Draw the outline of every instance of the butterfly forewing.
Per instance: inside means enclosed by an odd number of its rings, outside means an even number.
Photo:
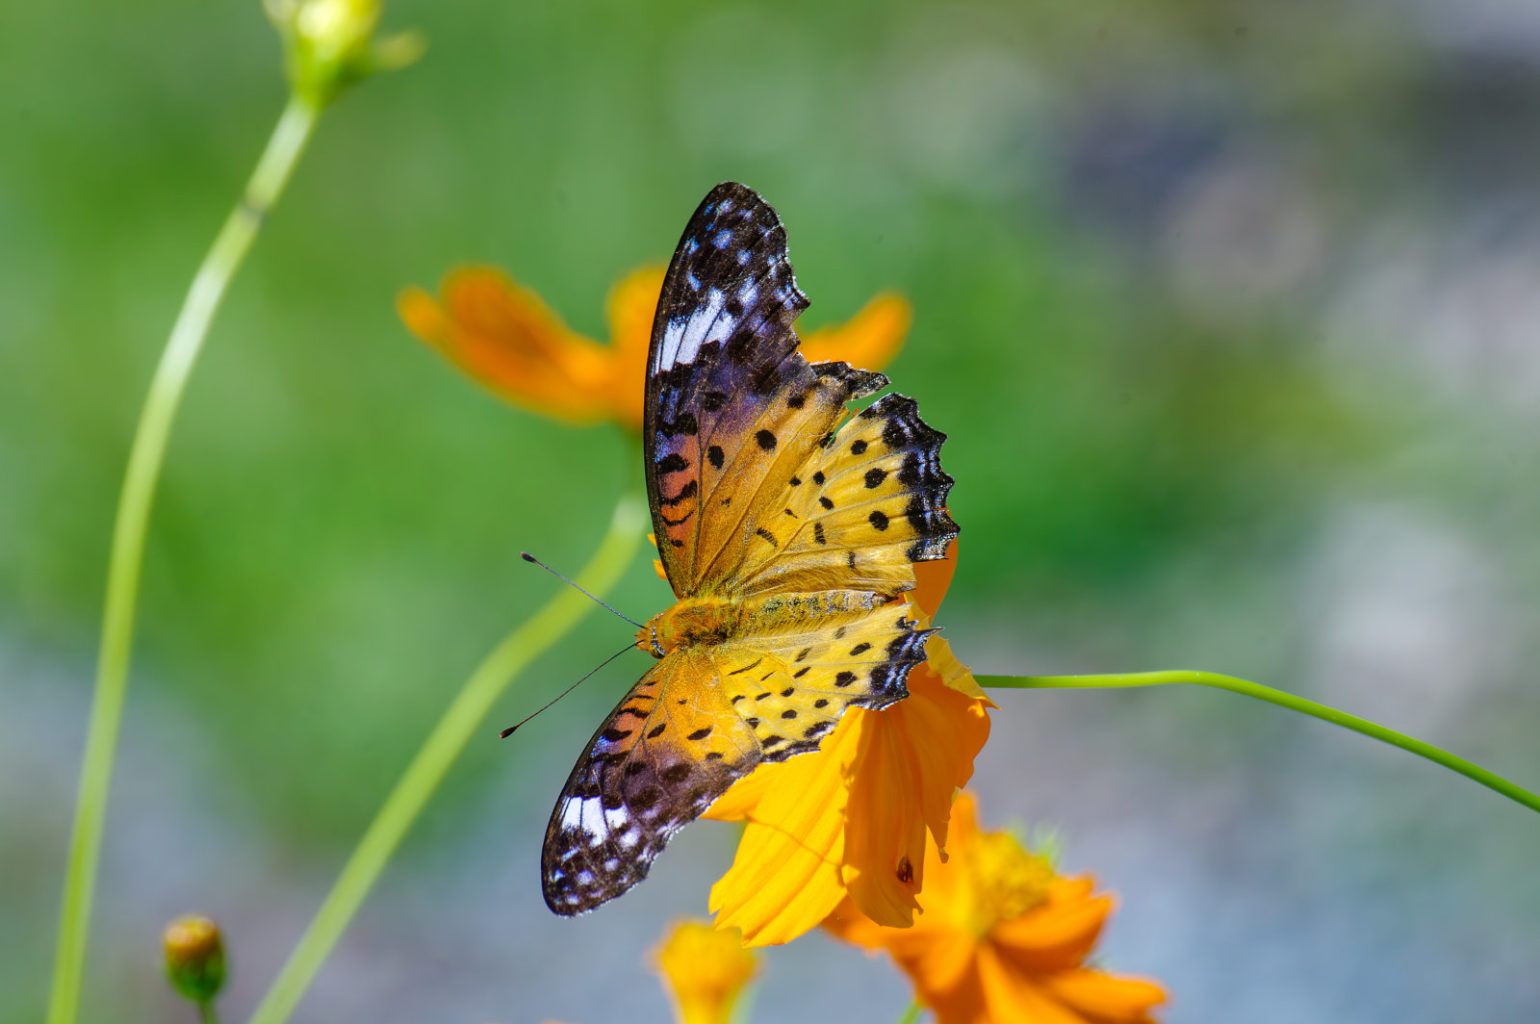
[[[741,528],[759,514],[763,495],[774,496],[844,415],[844,403],[886,385],[886,377],[835,363],[813,368],[796,350],[799,342],[791,323],[808,303],[797,287],[787,253],[785,232],[773,210],[751,190],[729,182],[712,190],[690,221],[667,274],[653,328],[644,427],[648,489],[661,558],[675,593],[683,597],[713,590],[744,557],[744,543],[757,536],[753,527]]]

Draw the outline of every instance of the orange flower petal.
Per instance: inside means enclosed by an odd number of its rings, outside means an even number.
[[[646,362],[653,322],[665,274],[662,267],[648,267],[630,273],[615,285],[608,296],[606,311],[615,358],[613,378],[610,382],[610,401],[624,424],[639,431],[642,423]]]
[[[804,338],[802,349],[807,359],[812,362],[839,360],[860,368],[878,370],[890,363],[901,347],[912,319],[911,305],[895,293],[880,293],[844,325],[823,328],[809,333]]]
[[[908,927],[920,905],[914,897],[921,891],[926,863],[926,832],[934,836],[937,847],[944,848],[955,790],[970,778],[974,760],[989,735],[989,720],[982,701],[971,699],[947,687],[927,663],[909,673],[910,697],[880,712],[850,712],[867,718],[862,744],[851,770],[844,877],[855,905],[876,922],[897,927]]]
[[[1107,916],[1113,908],[1114,900],[1108,896],[1064,902],[1053,900],[1017,919],[997,925],[989,937],[1023,970],[1039,972],[1063,970],[1076,965],[1093,949]]]
[[[953,931],[937,930],[931,936],[913,935],[914,929],[908,929],[891,939],[893,954],[911,976],[918,991],[934,996],[939,996],[966,984],[969,969],[975,964],[978,948],[972,937]]]
[[[964,696],[980,702],[985,709],[997,707],[976,681],[971,671],[956,658],[945,638],[937,636],[930,639],[927,644],[927,662],[925,667],[932,672],[949,688]],[[971,772],[957,784],[964,785],[971,776]]]
[[[943,558],[913,563],[916,580],[916,588],[906,593],[906,598],[923,612],[927,619],[934,617],[948,589],[956,569],[958,544],[955,539],[949,546]]]
[[[665,273],[664,268],[653,266],[639,269],[626,275],[610,291],[606,304],[606,315],[611,333],[611,342],[617,351],[628,353],[636,361],[635,370],[639,379],[645,368],[645,358],[649,347],[651,331]]]
[[[761,765],[736,782],[703,813],[702,817],[722,821],[749,821],[761,801],[768,793],[786,786],[806,785],[811,777],[808,763],[810,759],[823,757],[830,744],[843,740],[842,734],[850,729],[841,722],[825,741],[819,752],[806,754],[785,762]]]
[[[1059,877],[1054,880],[1050,890],[1050,899],[1055,902],[1063,903],[1088,898],[1093,891],[1095,886],[1094,879],[1088,875],[1083,875],[1072,877]]]
[[[910,603],[913,617],[921,627],[929,627],[949,586],[955,571],[958,544],[954,540],[942,559],[914,563],[917,586],[903,596]],[[934,670],[947,685],[968,696],[986,701],[988,707],[996,707],[973,677],[971,671],[952,654],[949,644],[942,638],[934,637],[927,644],[927,668]]]
[[[1148,1024],[1150,1010],[1166,1001],[1167,994],[1160,985],[1145,979],[1114,976],[1101,971],[1081,968],[1049,976],[1042,980],[1044,988],[1062,1002],[1095,1021],[1122,1024]]]
[[[427,292],[418,287],[413,286],[402,290],[397,297],[397,311],[407,328],[421,339],[437,348],[446,340],[450,332],[449,322],[440,306]]]
[[[664,274],[658,267],[643,268],[623,278],[612,291],[606,304],[612,344],[604,347],[574,332],[534,294],[494,267],[469,267],[449,274],[437,300],[419,288],[406,289],[398,298],[398,311],[410,330],[491,391],[508,400],[565,421],[585,424],[610,419],[636,431],[641,426],[646,358],[653,319]],[[909,304],[895,294],[879,295],[846,324],[810,334],[808,356],[815,360],[838,358],[875,369],[886,363],[899,348],[910,319]]]
[[[979,950],[978,967],[990,1021],[1029,1021],[1033,1024],[1093,1024],[1090,1020],[1073,1011],[1045,992],[1040,985],[1040,979],[1020,972],[996,957],[993,950],[986,946]]]
[[[863,731],[858,770],[850,776],[846,854],[841,876],[856,906],[873,921],[886,926],[908,927],[919,905],[915,897],[922,887],[926,841],[926,825],[922,802],[912,798],[924,789],[917,758],[908,750],[912,743],[906,728],[918,718],[906,706],[921,700],[912,689],[910,698],[882,712],[847,712],[885,717]],[[950,797],[950,781],[945,782]]]
[[[1008,1018],[993,1016],[983,988],[977,957],[970,957],[959,967],[953,983],[937,987],[936,982],[948,976],[944,971],[929,972],[905,970],[915,982],[916,1000],[931,1009],[938,1024],[1003,1024]]]
[[[489,352],[514,360],[546,378],[546,384],[574,392],[579,400],[588,401],[591,389],[601,382],[606,372],[607,353],[600,345],[572,332],[535,292],[521,286],[496,268],[472,267],[452,272],[443,285],[443,302],[462,342],[484,345]]]
[[[534,293],[517,285],[497,269],[477,267],[453,272],[445,281],[439,303],[419,288],[406,289],[398,298],[398,312],[410,330],[483,385],[505,399],[558,418],[576,422],[594,422],[608,417],[603,388],[610,374],[608,350],[570,331]]]
[[[934,842],[927,851],[925,887],[919,900],[925,908],[911,928],[885,927],[859,911],[852,894],[825,923],[831,934],[870,950],[885,949],[913,982],[917,999],[934,1010],[939,1024],[993,1024],[1004,1021],[1029,1021],[1033,1024],[1151,1024],[1150,1011],[1166,998],[1160,986],[1144,979],[1122,978],[1083,967],[1112,905],[1111,897],[1094,895],[1091,878],[1051,879],[1047,862],[1024,851],[1007,833],[979,831],[973,796],[963,792],[953,806],[950,827],[953,857],[943,863]]]
[[[848,899],[825,922],[826,929],[838,938],[871,951],[886,950],[914,983],[917,1001],[937,1009],[941,1019],[958,1021],[984,1018],[969,1015],[974,1011],[982,1011],[983,1004],[976,968],[977,943],[970,935],[945,927],[930,927],[922,920],[913,927],[901,929],[877,925],[858,911]]]
[[[820,924],[845,896],[838,869],[843,851],[846,791],[842,778],[850,746],[860,741],[853,719],[848,714],[819,750],[776,765],[763,766],[724,795],[711,810],[712,816],[744,814],[749,819],[732,866],[712,888],[709,905],[719,927],[740,927],[749,946],[785,943]],[[769,779],[750,782],[763,772]]]

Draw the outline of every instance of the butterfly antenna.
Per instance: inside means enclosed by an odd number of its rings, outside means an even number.
[[[521,552],[521,557],[526,561],[540,567],[568,584],[617,616],[639,628],[644,628],[644,624],[637,621],[625,615],[566,576],[551,568],[527,552]]]
[[[572,684],[556,697],[514,725],[503,730],[499,733],[500,738],[506,739],[518,729],[568,695],[579,685],[622,655],[633,648],[635,644],[630,644],[606,659],[599,665]]]

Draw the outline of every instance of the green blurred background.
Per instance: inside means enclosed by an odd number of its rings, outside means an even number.
[[[1502,0],[1372,2],[492,4],[392,3],[386,27],[421,27],[432,47],[419,67],[367,83],[331,112],[221,312],[173,439],[148,552],[136,656],[107,836],[85,1011],[90,1020],[189,1020],[158,978],[156,935],[174,914],[199,909],[223,921],[234,964],[226,1018],[249,1013],[398,772],[480,654],[554,590],[517,552],[575,571],[641,467],[615,429],[573,430],[499,404],[412,341],[392,312],[395,292],[471,260],[504,265],[583,331],[602,338],[605,290],[629,268],[666,259],[699,196],[720,179],[747,181],[781,210],[813,326],[842,320],[885,287],[910,296],[917,320],[891,376],[943,431],[963,554],[942,620],[958,654],[981,671],[1056,672],[1201,667],[1277,684],[1423,736],[1532,786],[1539,782],[1540,470],[1540,13]],[[40,1017],[91,678],[109,528],[132,423],[187,282],[283,104],[277,43],[256,3],[149,2],[0,7],[0,882],[0,1021]],[[1160,977],[1173,992],[1168,1021],[1532,1021],[1540,1017],[1540,827],[1528,813],[1436,768],[1332,728],[1216,692],[1004,693],[976,778],[986,823],[1049,823],[1063,831],[1066,869],[1093,871],[1121,900],[1101,952],[1108,967]],[[596,613],[521,679],[454,770],[295,1018],[389,1022],[665,1019],[643,953],[673,916],[700,912],[735,838],[722,824],[687,829],[635,893],[577,922],[553,919],[538,898],[537,850],[550,804],[591,727],[647,662],[625,658],[507,744],[492,736],[624,643],[629,627]],[[752,1019],[891,1021],[908,1005],[907,984],[885,965],[815,935],[771,954]],[[640,556],[613,600],[642,617],[670,599]]]

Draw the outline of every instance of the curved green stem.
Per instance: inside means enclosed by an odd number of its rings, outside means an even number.
[[[216,310],[267,214],[282,192],[314,128],[319,110],[296,97],[290,99],[239,201],[228,216],[194,278],[157,367],[136,429],[118,505],[110,554],[99,659],[65,879],[48,1018],[49,1024],[73,1024],[77,1016],[100,847],[131,655],[135,610],[147,530],[156,485],[177,409]]]
[[[549,603],[500,642],[472,673],[384,802],[275,981],[251,1017],[251,1024],[280,1024],[287,1020],[398,846],[449,769],[513,677],[572,628],[594,605],[587,596],[565,586]],[[603,595],[618,579],[631,560],[646,531],[646,506],[637,498],[627,494],[616,507],[609,531],[591,560],[575,580],[593,594]]]
[[[1407,751],[1458,773],[1532,810],[1540,812],[1540,797],[1502,777],[1465,759],[1425,742],[1323,704],[1264,685],[1229,676],[1193,670],[1168,670],[1131,674],[1048,676],[975,676],[984,687],[1011,688],[1124,688],[1179,684],[1198,685],[1235,692],[1329,722]]]

